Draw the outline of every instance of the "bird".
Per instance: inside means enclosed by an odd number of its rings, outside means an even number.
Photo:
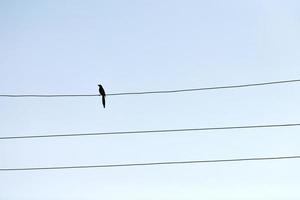
[[[102,85],[101,84],[97,85],[99,86],[99,92],[102,97],[102,104],[105,109],[105,102],[106,94],[104,89]]]

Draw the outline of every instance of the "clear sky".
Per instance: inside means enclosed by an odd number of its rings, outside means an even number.
[[[250,83],[300,78],[300,2],[296,0],[180,0],[149,0],[111,1],[47,0],[42,1],[0,0],[0,94],[19,94],[23,93],[42,94],[72,94],[76,93],[93,94],[98,92],[97,84],[103,84],[107,93],[188,88]],[[299,123],[300,102],[299,83],[264,87],[163,95],[108,97],[106,110],[102,108],[100,98],[96,97],[45,99],[0,99],[0,136],[39,134],[48,134],[159,129],[187,128],[286,123]],[[140,167],[49,171],[0,172],[0,200],[93,200],[97,199],[116,200],[194,200],[198,199],[217,200],[300,200],[300,160],[273,161]],[[177,133],[90,137],[14,140],[0,141],[0,167],[35,167],[67,165],[111,164],[134,162],[148,162],[182,160],[223,159],[245,157],[300,155],[300,128],[277,128],[279,129],[233,130],[209,132]]]

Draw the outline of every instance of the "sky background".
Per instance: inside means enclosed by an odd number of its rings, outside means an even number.
[[[300,78],[300,2],[296,0],[205,0],[167,0],[93,1],[65,0],[33,1],[0,0],[0,94],[97,94],[99,83],[103,84],[108,93],[175,89],[252,83]],[[107,109],[102,109],[100,98],[96,97],[39,99],[0,99],[0,136],[17,136],[35,134],[47,134],[188,128],[266,124],[299,123],[300,102],[299,83],[250,88],[161,95],[129,96],[111,96],[107,98]],[[300,160],[273,161],[118,168],[48,171],[0,172],[0,200],[92,200],[96,199],[117,200],[200,200],[300,200]],[[84,165],[215,159],[299,155],[300,128],[289,128],[154,134],[17,140],[0,140],[0,168]]]

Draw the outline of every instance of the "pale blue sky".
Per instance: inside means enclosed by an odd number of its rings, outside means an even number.
[[[50,93],[97,93],[97,84],[102,82],[108,93],[147,90],[158,90],[238,84],[300,78],[300,2],[296,0],[217,0],[196,1],[189,0],[89,1],[38,1],[30,0],[26,1],[0,0],[0,93]],[[49,99],[0,99],[0,136],[18,135],[118,131],[149,129],[191,128],[217,126],[288,123],[299,123],[299,84],[294,84],[230,90],[166,95],[108,97],[106,109],[101,109],[100,97]],[[54,171],[0,172],[0,200],[92,200],[96,199],[117,200],[194,200],[198,199],[217,200],[298,200],[300,196],[300,160],[277,161],[190,165]],[[0,167],[25,167],[67,165],[106,164],[133,162],[149,162],[175,160],[212,159],[264,156],[280,156],[300,154],[300,128],[283,128],[278,129],[243,130],[191,133],[135,135],[0,141]]]

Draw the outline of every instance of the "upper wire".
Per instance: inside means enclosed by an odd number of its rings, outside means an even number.
[[[293,80],[287,80],[275,81],[267,82],[255,83],[247,84],[235,85],[217,86],[213,87],[191,88],[186,89],[166,90],[148,91],[134,92],[130,92],[112,93],[108,93],[107,96],[116,96],[137,95],[158,94],[178,93],[187,92],[192,92],[210,90],[230,89],[252,87],[263,86],[281,84],[285,84],[289,83],[300,82],[300,79],[295,79]],[[25,97],[34,98],[45,98],[66,97],[89,97],[100,96],[100,94],[0,94],[0,97],[22,98],[27,98]]]

